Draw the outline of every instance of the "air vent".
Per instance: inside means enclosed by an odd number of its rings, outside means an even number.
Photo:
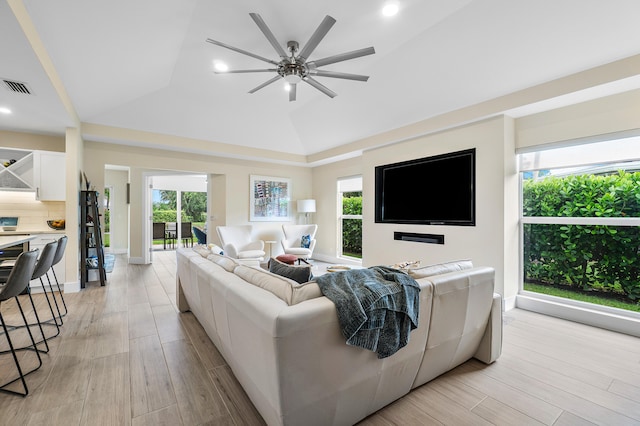
[[[7,89],[13,92],[27,94],[31,94],[31,92],[29,88],[26,83],[4,79],[3,80],[4,85]]]

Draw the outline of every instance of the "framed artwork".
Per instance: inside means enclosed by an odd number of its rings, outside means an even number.
[[[254,175],[250,175],[250,221],[289,221],[291,218],[291,179],[285,178]]]

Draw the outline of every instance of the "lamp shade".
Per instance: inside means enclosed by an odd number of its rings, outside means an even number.
[[[298,200],[297,203],[297,211],[300,213],[312,213],[316,211],[316,201],[313,199],[305,199],[303,200]]]

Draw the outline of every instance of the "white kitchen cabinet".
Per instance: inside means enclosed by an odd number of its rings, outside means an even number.
[[[32,151],[21,150],[4,148],[0,148],[0,189],[6,190],[27,191],[33,191],[34,187],[34,156]]]
[[[46,151],[34,151],[6,148],[0,148],[0,190],[23,191],[35,191],[37,201],[66,201],[66,157],[65,153]]]
[[[34,185],[36,192],[36,199],[42,201],[65,201],[66,197],[66,157],[65,153],[42,151],[34,151]]]
[[[58,241],[64,234],[59,233],[57,234],[37,234],[36,238],[30,241],[29,245],[31,250],[38,248],[41,253],[45,245],[53,241]],[[66,253],[57,264],[53,266],[55,273],[62,288],[65,281],[65,261]],[[30,282],[31,288],[37,292],[41,290],[41,284],[40,279],[35,279]],[[49,275],[54,291],[57,291],[53,274],[49,270]],[[43,275],[42,278],[47,290],[49,290],[48,284],[46,276]]]

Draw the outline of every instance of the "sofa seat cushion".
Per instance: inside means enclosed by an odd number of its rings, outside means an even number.
[[[279,275],[256,268],[250,267],[244,265],[240,265],[235,268],[234,273],[241,278],[251,284],[259,287],[270,292],[282,300],[289,305],[294,305],[304,301],[322,296],[318,285],[314,282],[309,282],[300,284],[293,280]]]
[[[408,270],[408,274],[415,279],[438,275],[456,271],[460,271],[473,268],[472,260],[465,259],[467,260],[462,260],[454,261],[438,264],[430,265],[418,268],[412,268]]]
[[[239,251],[237,254],[239,259],[254,259],[258,258],[262,259],[264,257],[265,253],[264,251],[260,250],[247,250],[245,251]]]
[[[288,254],[292,254],[301,257],[307,257],[311,254],[311,250],[309,248],[295,247],[291,247],[286,249]]]

